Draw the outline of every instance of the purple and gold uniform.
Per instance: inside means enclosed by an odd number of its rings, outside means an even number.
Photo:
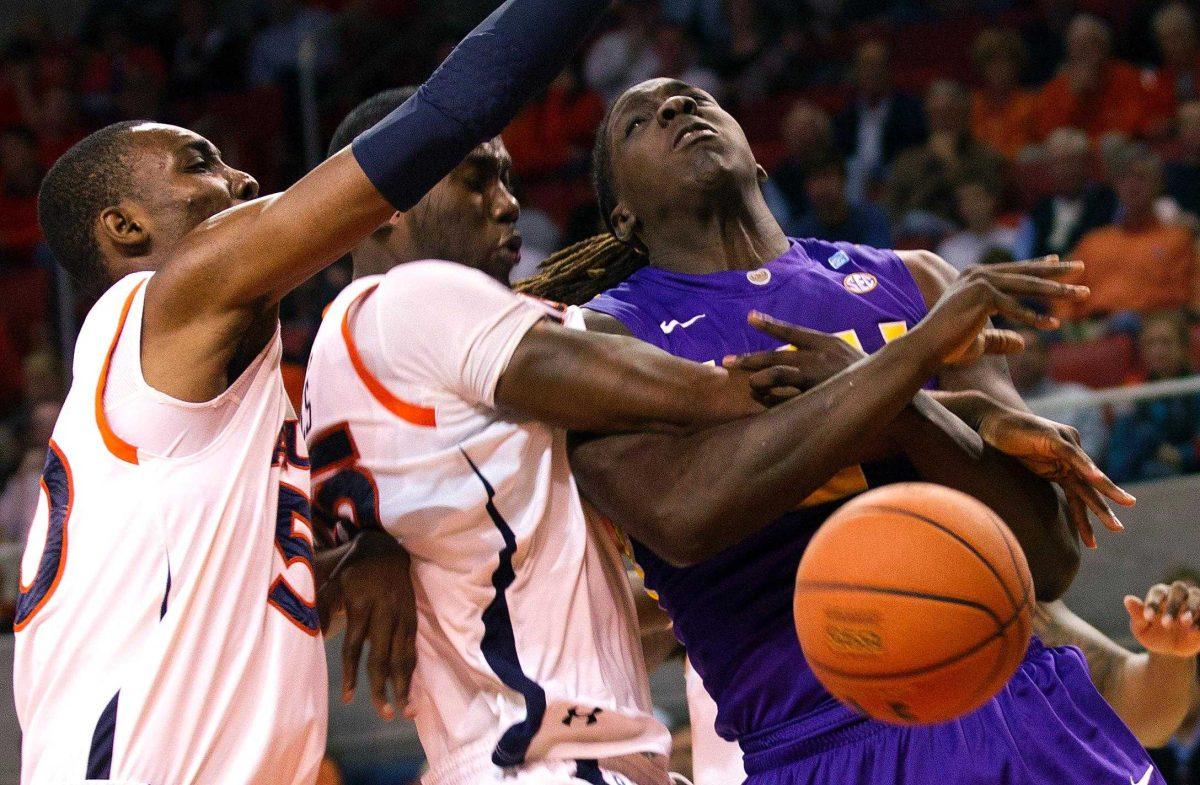
[[[797,509],[711,559],[688,568],[674,568],[636,541],[632,544],[649,590],[655,591],[718,708],[717,733],[740,742],[750,783],[858,783],[918,785],[1073,783],[1163,784],[1145,752],[1091,685],[1082,655],[1074,648],[1048,649],[1035,640],[1017,674],[997,697],[976,712],[946,724],[910,729],[868,720],[840,704],[825,691],[805,662],[794,631],[792,608],[795,575],[802,553],[813,533],[840,503],[871,486],[918,478],[907,460],[894,459],[845,469]],[[756,310],[794,324],[839,336],[870,354],[905,333],[927,313],[923,297],[903,262],[891,251],[813,240],[793,240],[788,252],[760,268],[689,276],[645,266],[622,284],[590,301],[585,307],[617,318],[637,337],[678,356],[701,362],[719,362],[724,356],[779,348],[775,340],[747,325],[748,312]]]

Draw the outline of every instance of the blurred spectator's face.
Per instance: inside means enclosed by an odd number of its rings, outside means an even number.
[[[1063,152],[1051,156],[1049,164],[1055,187],[1055,192],[1062,195],[1072,195],[1081,191],[1087,182],[1089,155],[1085,152]]]
[[[979,183],[966,183],[956,188],[956,199],[959,215],[969,229],[979,232],[985,232],[991,229],[994,223],[997,206],[997,200],[989,190]]]
[[[891,83],[889,74],[890,56],[886,45],[878,41],[869,41],[860,46],[856,54],[854,73],[856,86],[861,94],[869,98],[876,99],[881,98],[889,92]]]
[[[1176,324],[1168,320],[1161,319],[1155,320],[1149,319],[1145,323],[1139,338],[1139,348],[1143,364],[1150,377],[1156,379],[1173,377],[1187,372],[1189,367],[1188,348]]]
[[[1074,64],[1094,68],[1098,68],[1106,62],[1110,54],[1108,34],[1094,19],[1083,17],[1074,20],[1068,29],[1066,40],[1067,59]]]
[[[781,127],[782,140],[790,155],[799,156],[826,148],[831,144],[832,138],[831,120],[827,114],[817,106],[807,101],[801,100],[796,102],[785,117]]]
[[[1180,107],[1177,118],[1178,132],[1178,138],[1184,153],[1195,156],[1200,155],[1200,103],[1192,102]]]
[[[1038,333],[1023,329],[1020,333],[1025,342],[1025,349],[1021,352],[1008,357],[1010,372],[1014,384],[1019,391],[1035,389],[1046,377],[1048,365],[1048,354],[1045,344]]]
[[[995,55],[982,64],[982,76],[987,87],[998,92],[1003,92],[1013,89],[1018,85],[1020,74],[1020,64],[1012,58],[1005,55]]]
[[[822,212],[839,207],[845,203],[844,192],[845,181],[840,166],[829,166],[812,173],[805,181],[805,187],[807,195],[817,212]]]
[[[36,450],[44,450],[49,442],[61,411],[61,404],[54,401],[49,401],[36,404],[31,413],[27,443],[27,448]]]
[[[410,253],[415,249],[422,258],[450,259],[480,270],[507,286],[509,274],[520,258],[521,239],[514,226],[521,210],[510,189],[511,159],[502,141],[497,138],[478,147],[415,206],[399,218],[404,224],[404,231],[394,233],[388,241]]]
[[[1196,48],[1196,36],[1193,23],[1186,12],[1165,17],[1155,31],[1160,51],[1166,64],[1183,67],[1193,66],[1197,55]]]
[[[926,100],[926,110],[929,120],[930,130],[935,133],[958,135],[966,132],[969,120],[969,104],[965,101],[964,97],[949,89],[936,89],[931,91]]]
[[[1160,180],[1157,170],[1152,164],[1138,163],[1131,165],[1116,178],[1116,191],[1121,202],[1129,213],[1139,217],[1153,210],[1154,203],[1160,194]]]

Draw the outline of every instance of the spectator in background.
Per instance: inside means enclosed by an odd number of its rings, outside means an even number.
[[[1042,334],[1033,330],[1020,330],[1025,343],[1025,350],[1007,358],[1013,382],[1017,390],[1027,402],[1056,395],[1087,392],[1088,388],[1080,384],[1054,380],[1048,375],[1049,357],[1047,342]],[[1108,440],[1108,428],[1100,411],[1094,407],[1082,407],[1075,409],[1054,411],[1054,416],[1057,421],[1075,428],[1079,432],[1080,445],[1087,454],[1097,461],[1103,456]]]
[[[1003,160],[1000,155],[974,139],[970,132],[970,99],[964,88],[959,83],[939,79],[928,88],[925,106],[930,130],[927,142],[922,146],[905,151],[895,161],[888,184],[887,200],[890,215],[899,232],[906,236],[941,236],[955,229],[957,216],[955,190],[959,184],[969,181],[981,182],[998,194],[1002,187]]]
[[[31,523],[35,514],[40,494],[40,479],[46,456],[47,447],[61,408],[59,402],[47,401],[32,407],[23,435],[24,455],[18,469],[9,479],[0,498],[0,542],[24,544]]]
[[[1036,141],[1035,111],[1036,107],[1036,95],[1020,87],[1020,78],[1027,56],[1021,38],[1012,30],[993,28],[982,32],[976,40],[972,52],[980,87],[972,93],[971,130],[976,139],[1011,159]]]
[[[1139,401],[1119,413],[1113,424],[1108,451],[1106,471],[1116,483],[1153,479],[1197,470],[1200,465],[1200,393],[1186,396]],[[1179,311],[1161,311],[1146,315],[1137,341],[1146,381],[1158,381],[1189,376],[1193,373],[1189,352],[1189,326]]]
[[[178,100],[193,100],[211,90],[230,90],[239,85],[241,76],[234,38],[230,31],[216,19],[212,5],[208,0],[181,0],[177,10],[179,31],[170,56],[171,95]]]
[[[332,16],[323,9],[304,4],[297,0],[268,0],[268,24],[252,40],[250,50],[248,80],[253,87],[288,79],[297,71],[302,43],[309,36],[315,40],[314,54],[317,73],[326,73],[337,60],[337,49],[332,30]]]
[[[813,237],[830,241],[841,241],[881,248],[892,247],[888,218],[881,208],[869,202],[850,203],[846,198],[845,162],[834,150],[829,149],[823,157],[811,162],[805,184],[810,210],[808,214],[790,226],[783,226],[790,236]]]
[[[1200,99],[1200,44],[1197,39],[1196,21],[1192,10],[1183,2],[1173,2],[1159,9],[1153,19],[1153,29],[1161,60],[1160,68],[1152,74],[1151,88],[1154,105],[1151,111],[1162,120],[1163,130],[1175,114],[1177,105]]]
[[[1067,29],[1077,10],[1076,0],[1036,0],[1034,17],[1022,27],[1022,37],[1027,53],[1031,55],[1027,70],[1027,84],[1042,84],[1052,79],[1065,56],[1064,42]]]
[[[1119,224],[1096,228],[1084,235],[1072,255],[1085,263],[1085,270],[1070,282],[1089,285],[1092,294],[1086,301],[1055,306],[1056,315],[1069,319],[1107,316],[1126,311],[1148,313],[1155,310],[1185,308],[1193,303],[1196,284],[1196,249],[1192,232],[1182,226],[1162,223],[1154,211],[1162,188],[1162,169],[1158,157],[1144,148],[1134,147],[1114,172],[1121,209]]]
[[[122,94],[135,84],[140,89],[149,84],[165,84],[166,66],[158,52],[150,46],[133,42],[126,27],[128,21],[119,14],[111,13],[100,21],[99,46],[87,60],[82,77],[81,88],[84,111],[101,125],[119,117],[122,109],[118,102]]]
[[[1192,101],[1179,106],[1176,124],[1178,149],[1175,156],[1164,168],[1165,191],[1178,204],[1181,209],[1195,216],[1200,216],[1200,102]]]
[[[1051,193],[1035,205],[1019,229],[1015,255],[1019,258],[1035,258],[1050,254],[1066,255],[1089,230],[1109,224],[1115,219],[1117,200],[1115,193],[1108,186],[1088,181],[1091,153],[1088,139],[1080,130],[1063,128],[1052,133],[1045,143],[1046,169],[1051,181]]]
[[[65,87],[51,87],[37,104],[37,110],[30,119],[38,140],[39,159],[43,167],[48,169],[56,160],[72,146],[87,135],[86,125],[80,112],[77,96]]]
[[[794,102],[781,123],[780,133],[785,153],[762,188],[768,204],[779,223],[786,227],[804,218],[811,209],[805,184],[808,173],[815,163],[826,158],[834,146],[832,121],[828,114],[811,101],[800,99]]]
[[[1111,56],[1112,34],[1107,24],[1097,16],[1087,13],[1076,15],[1067,31],[1066,44],[1066,59],[1058,75],[1043,87],[1038,97],[1036,115],[1036,130],[1039,138],[1047,138],[1055,129],[1066,127],[1081,128],[1094,143],[1106,134],[1115,133],[1130,137],[1143,135],[1157,119],[1147,115],[1153,103],[1137,69]]]
[[[513,171],[522,178],[532,180],[559,175],[580,175],[588,170],[590,153],[597,127],[603,118],[605,109],[602,98],[584,85],[572,69],[567,69],[555,79],[543,96],[527,105],[503,132],[503,139],[513,159]]]
[[[955,190],[958,216],[965,228],[947,238],[937,249],[938,254],[960,271],[981,263],[988,252],[998,248],[1013,255],[1017,233],[1015,229],[998,224],[997,217],[1000,195],[994,184],[981,180],[968,180],[959,184]]]
[[[654,37],[658,22],[658,6],[649,0],[624,0],[616,5],[618,25],[600,36],[590,48],[585,61],[584,71],[587,85],[601,95],[607,106],[630,86],[658,75],[659,64],[654,48]]]
[[[16,127],[0,132],[0,270],[6,265],[21,265],[33,262],[34,247],[41,239],[41,233],[37,220],[37,192],[44,170],[41,163],[36,138],[28,128]]]
[[[860,45],[856,51],[851,75],[854,93],[851,103],[835,119],[835,138],[847,160],[848,192],[851,201],[860,201],[868,197],[872,186],[885,180],[885,169],[901,151],[923,142],[926,134],[926,123],[919,103],[911,97],[894,89],[891,77],[891,54],[887,44],[878,40],[870,40]]]

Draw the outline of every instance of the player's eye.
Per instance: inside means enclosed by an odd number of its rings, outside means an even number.
[[[189,163],[184,171],[191,172],[203,172],[208,171],[210,167],[208,161],[202,158],[198,158]]]
[[[632,117],[628,123],[625,130],[625,137],[628,138],[633,132],[639,126],[644,122],[644,119],[640,117]]]

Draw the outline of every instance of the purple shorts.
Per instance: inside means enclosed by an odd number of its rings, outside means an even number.
[[[893,726],[862,718],[839,706],[788,725],[741,739],[749,785],[1060,785],[1167,785],[1142,746],[1091,684],[1083,654],[1075,647],[1048,648],[1034,638],[1019,669],[998,695],[981,709],[947,724],[910,728]]]

